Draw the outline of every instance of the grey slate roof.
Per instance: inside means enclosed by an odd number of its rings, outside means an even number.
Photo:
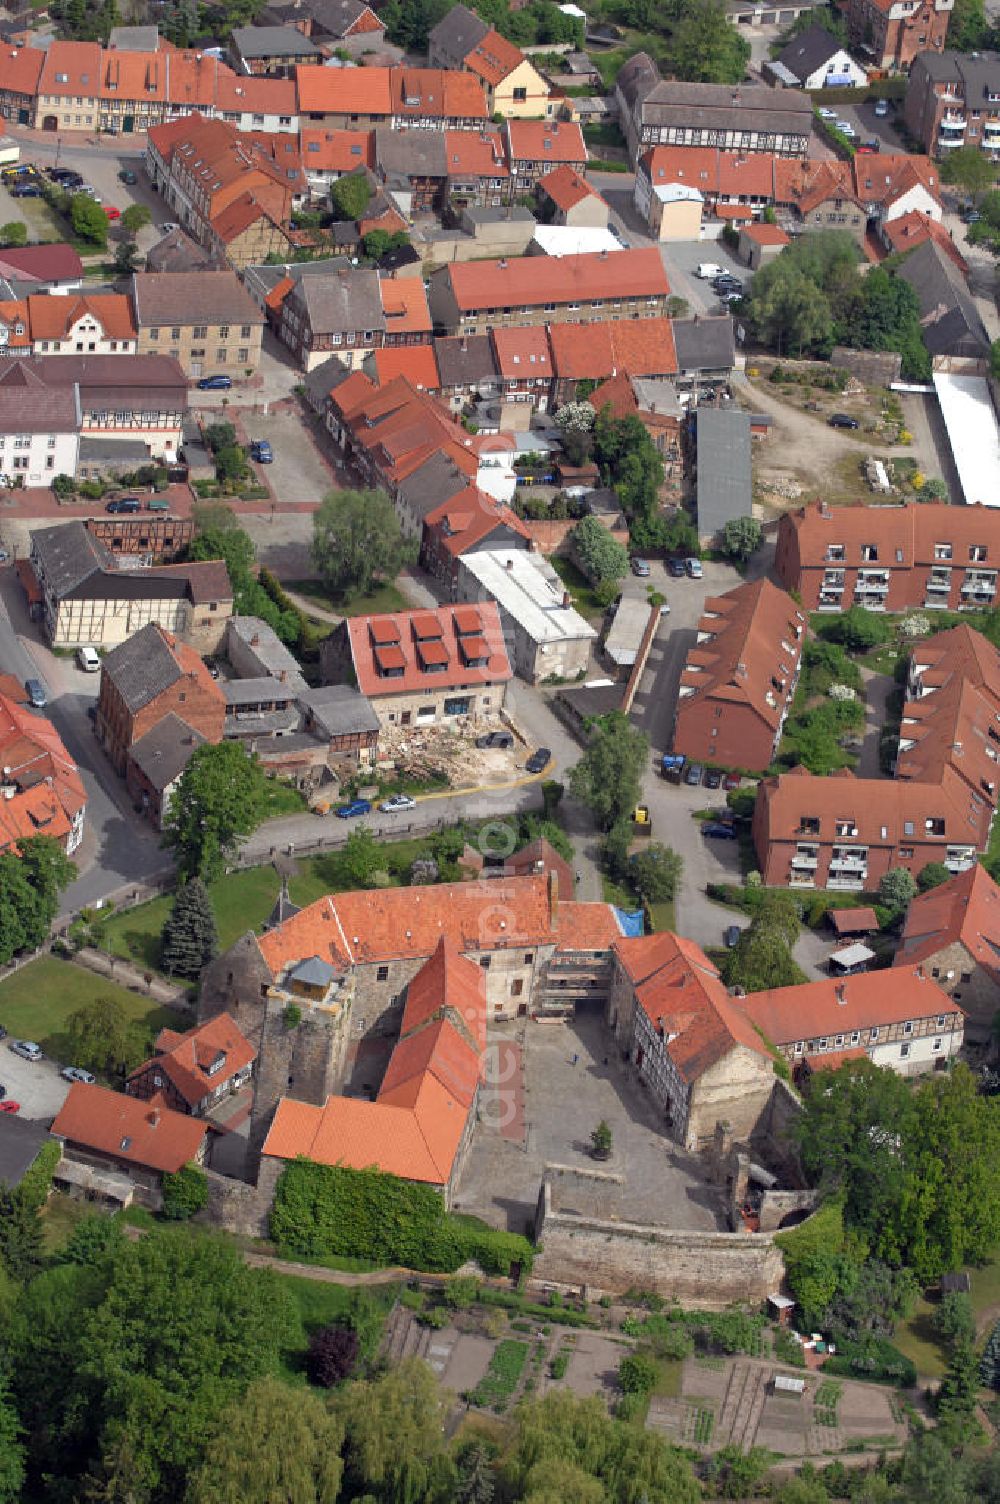
[[[696,127],[726,129],[748,129],[748,117],[754,117],[767,133],[809,135],[812,127],[812,105],[809,98],[786,90],[778,93],[766,86],[741,84],[737,86],[671,81],[661,81],[646,93],[636,113],[644,124],[668,126],[682,124]]]
[[[148,733],[133,744],[129,751],[129,756],[154,788],[161,792],[171,785],[183,772],[193,754],[207,739],[172,712],[164,716]]]
[[[293,26],[272,26],[254,27],[235,28],[232,33],[235,49],[245,58],[294,57],[305,55],[319,56],[319,48]]]
[[[41,1148],[50,1138],[49,1130],[39,1122],[12,1114],[2,1113],[0,1117],[0,1182],[12,1188],[17,1187],[36,1159]]]
[[[129,710],[136,712],[150,703],[184,675],[157,625],[148,622],[143,628],[106,654],[103,663],[103,670],[117,689]]]
[[[78,386],[51,386],[41,378],[28,362],[20,358],[0,373],[0,433],[77,433],[83,420]]]
[[[322,277],[304,277],[288,295],[285,303],[303,315],[312,335],[386,329],[380,293],[378,275],[374,270],[348,267]]]
[[[57,595],[63,595],[99,570],[111,566],[111,556],[107,549],[91,535],[82,522],[74,521],[34,530],[31,535],[32,554],[37,555],[48,583]]]
[[[916,292],[925,342],[931,354],[976,357],[989,353],[990,341],[975,303],[968,291],[960,270],[935,242],[927,240],[905,256],[898,273]]]
[[[485,383],[494,384],[499,381],[499,373],[496,367],[491,339],[488,335],[437,337],[433,342],[442,388],[460,387]]]
[[[284,683],[291,687],[305,687],[298,662],[280,640],[272,627],[261,619],[250,616],[237,615],[230,618],[226,625],[226,643],[229,650],[231,636],[239,638],[247,652],[252,654],[261,673],[244,677],[262,678],[272,676],[277,680],[281,674],[285,675]]]
[[[141,328],[208,323],[240,325],[264,324],[264,317],[232,270],[204,270],[193,272],[182,280],[167,273],[137,272],[133,274],[133,297],[137,326]]]
[[[733,368],[735,359],[734,325],[731,316],[725,316],[678,320],[672,323],[678,372],[708,371]]]
[[[227,680],[220,684],[228,707],[238,707],[242,705],[272,704],[289,705],[297,699],[297,688],[295,684],[284,682],[273,676],[262,676],[251,678]]]
[[[700,537],[714,538],[730,519],[751,515],[752,494],[750,417],[739,410],[700,407],[697,411],[697,526]]]
[[[304,375],[303,382],[308,400],[315,410],[321,410],[328,395],[353,373],[350,369],[337,355],[333,355]]]
[[[397,131],[380,125],[374,133],[375,163],[385,178],[446,177],[448,168],[445,137],[443,132],[416,130]],[[369,205],[366,215],[372,211]]]
[[[289,974],[292,979],[306,985],[327,987],[337,976],[338,972],[330,963],[317,956],[304,959],[296,964]]]
[[[783,64],[801,83],[843,48],[843,44],[834,37],[819,24],[814,24],[806,30],[793,38],[779,55],[777,61]]]
[[[480,43],[490,30],[490,26],[474,12],[463,4],[456,4],[430,32],[428,42],[428,50],[432,53],[446,55],[455,62],[465,57]]]
[[[308,714],[314,726],[329,736],[347,735],[377,732],[380,726],[379,719],[369,700],[357,690],[347,684],[330,684],[311,689],[299,696],[299,703]]]
[[[428,514],[467,488],[469,482],[449,456],[443,453],[436,453],[398,484],[397,492],[402,507],[415,523],[421,523]]]
[[[209,254],[180,228],[166,234],[152,246],[147,254],[146,265],[148,271],[173,274],[213,268],[213,261]]]
[[[115,50],[129,52],[156,52],[159,48],[159,37],[157,25],[122,25],[112,28],[109,36],[108,47]]]

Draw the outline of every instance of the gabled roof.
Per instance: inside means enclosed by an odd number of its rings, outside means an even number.
[[[937,241],[927,239],[904,258],[898,273],[915,291],[919,304],[924,341],[932,355],[954,353],[974,354],[988,352],[990,341],[977,306],[968,291],[961,273],[950,256]]]
[[[969,267],[945,227],[921,210],[912,210],[905,214],[882,224],[881,231],[892,253],[903,254],[929,239],[934,240],[951,259],[963,276],[968,276]]]
[[[490,87],[494,87],[517,70],[526,60],[524,52],[494,29],[490,29],[466,54],[464,61],[467,70],[483,80]]]
[[[1000,889],[981,865],[977,864],[926,893],[917,895],[909,905],[899,947],[894,958],[894,966],[913,965],[927,962],[955,943],[963,946],[970,957],[996,981],[1000,983]]]
[[[192,1110],[219,1085],[252,1064],[257,1053],[228,1012],[222,1012],[205,1022],[186,1031],[161,1030],[154,1044],[154,1055],[129,1075],[130,1082],[151,1069],[167,1078]]]
[[[429,33],[429,51],[442,52],[451,59],[464,58],[490,31],[489,25],[467,6],[460,3],[452,6]]]
[[[759,992],[734,1002],[750,1022],[756,1025],[778,1047],[814,1039],[835,1037],[850,1032],[937,1016],[953,1017],[962,1011],[919,966],[908,965],[875,972],[863,973],[839,981],[832,978],[804,984]]]
[[[656,317],[651,319],[614,321],[591,324],[564,322],[551,324],[548,329],[554,371],[558,378],[566,380],[604,379],[623,371],[631,375],[665,376],[675,374],[678,368],[673,326],[668,318]],[[556,265],[565,266],[567,258],[562,258]],[[618,264],[622,252],[615,256],[615,269]],[[609,271],[605,262],[605,277]]]
[[[103,659],[102,671],[115,686],[130,711],[137,712],[155,700],[180,679],[188,676],[201,692],[222,707],[224,699],[220,688],[211,677],[201,657],[195,650],[155,623],[148,624],[109,652]]]
[[[537,185],[539,192],[543,193],[559,208],[566,211],[588,198],[594,198],[603,201],[600,194],[570,165],[563,165],[541,178]]]
[[[496,604],[489,601],[470,608],[442,607],[433,611],[413,611],[389,616],[348,618],[347,626],[355,674],[360,691],[372,699],[420,690],[437,691],[507,681],[512,675]],[[466,622],[456,614],[461,610],[476,612],[476,631],[461,630]]]
[[[681,677],[675,741],[679,750],[684,751],[684,723],[687,710],[706,700],[731,709],[749,709],[776,733],[797,679],[807,619],[788,595],[765,579],[741,584],[724,596],[707,599],[697,629],[698,640],[689,650]]]
[[[844,49],[844,44],[818,24],[813,24],[793,38],[779,54],[777,60],[804,84],[806,79]]]
[[[0,276],[14,276],[22,280],[36,280],[43,282],[83,280],[83,264],[76,250],[69,245],[56,243],[49,245],[32,245],[21,247],[5,247],[0,250]],[[4,88],[10,88],[5,77]]]
[[[127,1163],[165,1173],[176,1173],[200,1154],[208,1128],[204,1121],[168,1108],[161,1093],[146,1102],[93,1084],[74,1083],[52,1125],[52,1134],[68,1142]]]
[[[29,321],[33,340],[61,340],[67,338],[74,326],[88,315],[96,319],[107,339],[136,340],[136,331],[129,298],[123,294],[69,295],[64,296],[34,295],[28,298]]]
[[[545,121],[526,119],[508,119],[504,125],[511,162],[525,161],[552,163],[587,164],[588,153],[580,125],[574,122]]]
[[[13,796],[0,799],[0,844],[7,847],[23,837],[41,834],[60,836],[68,834],[72,821],[86,805],[87,795],[77,768],[52,722],[36,714],[24,705],[0,694],[0,765],[3,769],[2,783],[16,790]]]
[[[384,347],[374,351],[366,360],[366,367],[370,365],[379,386],[384,385],[400,376],[405,376],[418,390],[437,391],[440,387],[437,364],[433,346],[429,344]]]
[[[195,750],[206,742],[205,736],[190,726],[172,711],[164,716],[142,737],[129,747],[128,758],[141,772],[153,788],[162,793],[181,776]]]
[[[318,127],[303,127],[300,134],[303,167],[307,171],[335,171],[339,173],[349,173],[361,166],[371,169],[374,165],[374,134],[373,130],[333,129]]]
[[[492,328],[490,334],[494,348],[498,370],[505,380],[533,380],[552,377],[552,369],[547,331],[544,327],[535,326],[508,328]]]
[[[264,315],[250,297],[234,272],[227,269],[194,272],[182,278],[170,273],[136,272],[133,276],[133,297],[137,325],[144,327],[196,324],[201,322],[257,325],[265,323]]]
[[[744,1047],[769,1060],[768,1048],[739,1006],[729,997],[716,969],[696,943],[667,931],[644,937],[616,940],[614,949],[635,990],[636,1001],[665,1040],[667,1051],[683,1080],[692,1084],[736,1047]]]

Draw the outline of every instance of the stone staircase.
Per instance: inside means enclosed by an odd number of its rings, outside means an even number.
[[[426,1358],[431,1342],[432,1330],[418,1322],[414,1313],[397,1303],[391,1312],[387,1321],[381,1348],[381,1354],[387,1362],[394,1365],[409,1357]]]

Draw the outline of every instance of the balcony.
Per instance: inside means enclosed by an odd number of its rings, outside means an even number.
[[[862,891],[864,887],[864,877],[857,877],[834,875],[831,870],[831,874],[826,885],[828,890],[837,891]]]
[[[974,848],[949,848],[945,855],[944,864],[950,872],[957,873],[965,871],[974,865],[976,857]]]
[[[888,590],[888,584],[882,590],[862,589],[856,589],[853,599],[853,604],[874,611],[884,611],[886,607],[886,597]]]
[[[814,854],[810,855],[802,854],[796,854],[792,859],[792,869],[802,869],[806,871],[814,871],[818,866],[818,856]]]
[[[821,590],[818,601],[818,611],[841,611],[842,592],[838,592],[834,593]]]

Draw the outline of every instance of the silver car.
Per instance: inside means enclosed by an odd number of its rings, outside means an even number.
[[[61,1077],[69,1082],[87,1084],[94,1084],[97,1078],[91,1073],[81,1068],[73,1066],[69,1066],[62,1069],[60,1073]]]
[[[11,1051],[29,1061],[40,1061],[43,1057],[43,1052],[37,1043],[25,1040],[12,1040],[9,1045]]]

